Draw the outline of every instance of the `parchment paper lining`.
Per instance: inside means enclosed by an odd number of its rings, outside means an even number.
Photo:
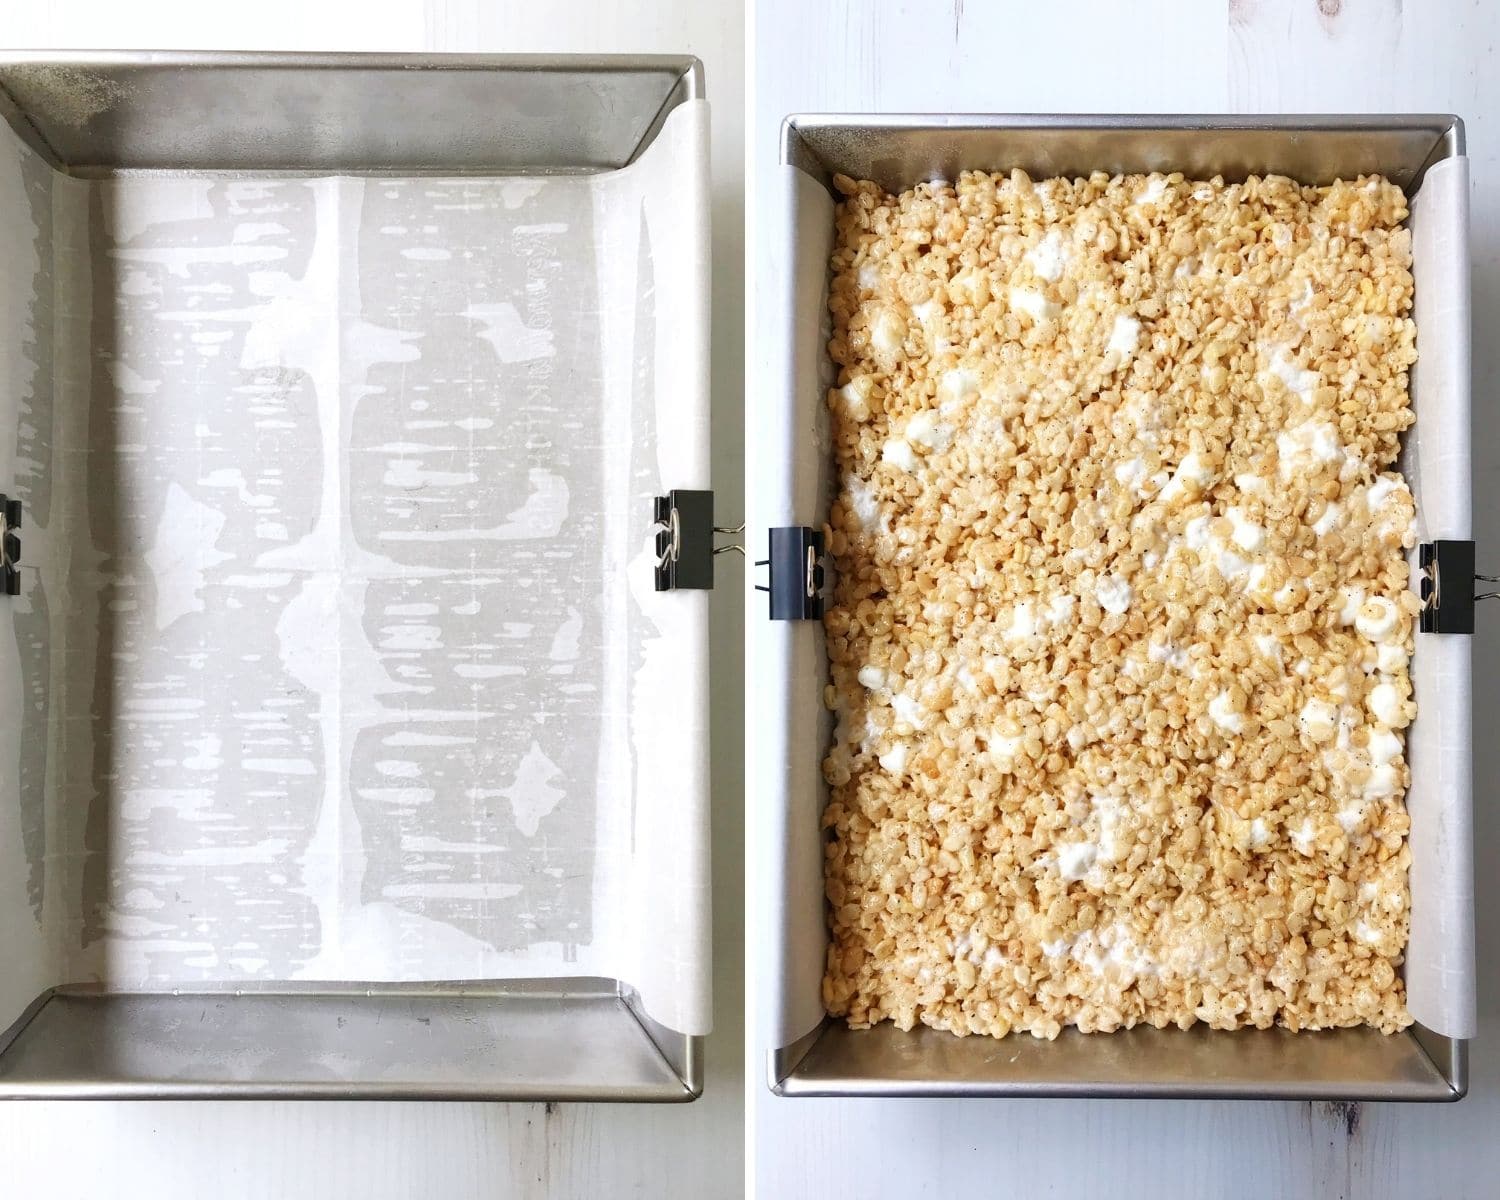
[[[137,174],[88,183],[52,172],[0,125],[0,490],[12,481],[27,505],[24,596],[0,606],[0,933],[8,966],[0,986],[0,1027],[48,985],[89,981],[132,990],[277,980],[424,981],[605,974],[635,986],[652,1018],[685,1034],[708,1031],[706,595],[654,593],[650,497],[669,488],[707,487],[706,106],[682,104],[633,166],[606,175],[535,178],[278,178]]]
[[[764,769],[752,794],[770,799],[757,869],[771,903],[760,976],[771,984],[760,1010],[762,1036],[769,1047],[786,1047],[811,1032],[824,1017],[820,993],[826,943],[819,816],[826,795],[818,765],[828,740],[819,694],[827,668],[819,629],[771,627],[758,631],[765,681],[752,716]],[[1418,634],[1411,667],[1419,715],[1409,731],[1412,925],[1405,966],[1409,1009],[1419,1022],[1442,1036],[1466,1038],[1476,1033],[1473,919],[1470,638]],[[1467,159],[1442,160],[1429,169],[1411,208],[1419,363],[1411,378],[1416,423],[1407,435],[1401,463],[1417,502],[1419,538],[1470,538],[1470,419]],[[827,504],[827,422],[822,418],[827,358],[815,336],[825,328],[827,271],[834,205],[828,193],[800,169],[782,165],[784,206],[773,215],[772,244],[791,247],[791,253],[767,259],[776,291],[784,297],[785,333],[765,349],[764,377],[778,382],[788,405],[769,407],[752,443],[753,466],[790,465],[759,490],[754,524],[819,524]]]

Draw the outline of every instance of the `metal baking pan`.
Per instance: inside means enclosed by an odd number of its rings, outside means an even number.
[[[164,180],[203,172],[288,180],[364,176],[370,197],[406,176],[446,180],[456,190],[471,178],[504,184],[506,177],[621,175],[651,147],[678,108],[703,99],[702,65],[690,56],[462,56],[381,54],[4,52],[0,57],[0,116],[59,179],[111,183],[150,175]],[[118,986],[107,959],[81,983],[61,972],[60,986],[42,988],[0,1039],[0,1097],[271,1097],[541,1099],[679,1102],[695,1099],[702,1089],[701,1031],[685,1034],[651,1019],[640,990],[603,972],[577,968],[546,978],[455,975],[437,982],[363,982],[373,976],[336,974],[336,967],[322,974],[280,975],[258,958],[228,982],[166,988]],[[132,802],[114,782],[123,769],[96,754],[93,767],[71,772],[53,755],[27,756],[8,730],[0,732],[0,798],[17,812],[0,811],[0,825],[12,846],[0,882],[0,936],[10,973],[16,947],[36,945],[43,905],[53,905],[77,928],[80,919],[97,939],[103,919],[88,916],[99,894],[115,895],[121,863],[164,861],[157,845],[124,847],[123,822]],[[0,479],[0,489],[25,497],[18,585],[22,601],[41,590],[33,563],[47,535],[38,531],[37,514],[44,506],[38,470],[28,477]],[[320,934],[307,917],[284,917],[298,883],[272,875],[265,885],[273,895],[250,897],[268,922],[302,921],[283,940],[302,961],[316,951]],[[93,345],[81,354],[82,368],[38,351],[34,331],[19,339],[21,345],[0,345],[0,388],[8,385],[7,367],[42,362],[59,377],[81,370],[86,398],[90,358],[97,373],[100,352]],[[492,850],[488,845],[453,845],[429,834],[400,842],[386,829],[391,876],[402,870],[401,854],[448,854],[448,858]],[[672,371],[695,370],[706,358],[706,289],[700,315],[675,331],[680,361]],[[657,263],[657,283],[693,298],[706,278],[692,262],[683,274],[680,255],[669,264]],[[272,403],[292,404],[283,426],[307,412],[305,396],[298,411],[295,372],[283,369],[271,377]],[[44,815],[34,793],[42,765],[78,784],[63,798],[49,801]],[[678,243],[706,265],[706,201],[699,219],[689,219],[674,232]],[[427,896],[466,894],[482,905],[521,889],[467,883],[459,882],[428,890]],[[271,836],[269,857],[291,837],[307,837],[307,827],[288,833],[282,809],[269,818],[281,824],[241,831],[246,841]],[[420,882],[373,893],[399,921],[411,912],[412,902],[402,900],[422,890]],[[120,704],[109,696],[107,671],[93,702],[93,723],[108,725]],[[630,224],[628,250],[646,246],[644,204],[637,204]],[[174,862],[204,863],[203,875],[211,875],[221,861],[212,849],[192,859],[173,846]],[[696,876],[686,879],[683,906],[702,908],[706,886]],[[63,858],[83,861],[75,876],[93,880],[58,895],[55,877],[75,878]],[[598,312],[562,306],[558,322],[598,324]],[[706,168],[684,182],[685,205],[706,194]],[[681,144],[690,158],[706,119],[696,110]],[[47,313],[62,312],[68,302],[62,282],[46,292]],[[24,309],[30,271],[6,279],[0,264],[0,289],[19,288]],[[530,353],[500,341],[503,331],[494,337],[502,364]],[[260,929],[236,912],[234,927],[252,946]],[[624,257],[620,288],[637,287],[636,260]],[[444,249],[406,256],[423,265],[406,268],[417,278]],[[552,653],[553,660],[589,657],[588,641],[580,657],[576,630],[571,647]],[[534,874],[564,880],[564,868],[549,866],[542,850]],[[528,184],[495,209],[519,209],[530,193]],[[31,185],[32,212],[47,212],[44,187]],[[448,929],[423,914],[427,924],[388,925],[403,931]],[[153,809],[143,809],[134,836],[150,836]],[[169,883],[165,898],[153,898],[147,908],[175,913]],[[67,853],[39,849],[43,834],[69,845]],[[480,843],[486,835],[477,809],[469,842]],[[0,323],[15,316],[14,304],[7,314],[7,290],[0,290]],[[303,462],[294,447],[284,450],[292,476]],[[16,465],[5,434],[0,472]],[[515,234],[536,241],[550,235],[545,225]],[[130,255],[96,249],[96,265]],[[587,897],[566,914],[588,920]],[[41,686],[33,663],[26,689],[30,696]],[[94,313],[109,313],[111,297],[95,298]],[[569,375],[574,397],[588,383],[582,376]],[[687,782],[682,794],[693,797],[683,809],[696,805],[695,782]],[[246,237],[279,236],[273,223]],[[589,220],[587,201],[575,206],[580,225]],[[702,487],[689,467],[680,486]],[[77,258],[58,254],[64,270],[76,270]],[[566,370],[576,371],[576,358],[564,343]],[[290,777],[312,775],[312,768],[292,764]],[[692,750],[681,755],[690,776],[696,762]],[[637,376],[654,365],[641,350]],[[586,776],[589,807],[594,808],[593,775]],[[8,197],[26,212],[26,197],[18,191]],[[78,955],[79,938],[56,953]],[[128,322],[127,305],[116,304],[115,317]],[[650,593],[650,563],[644,563],[644,591]],[[601,810],[611,794],[602,786],[597,800]],[[207,202],[183,217],[206,216]],[[564,711],[561,738],[574,727]],[[27,998],[20,1000],[3,1019],[10,1022]],[[697,811],[677,814],[696,827]],[[639,515],[642,530],[651,524],[649,509]],[[214,193],[218,213],[224,212],[224,193]],[[99,511],[101,485],[95,482],[93,505]],[[87,624],[95,602],[77,614]],[[696,620],[696,609],[680,609],[688,622]],[[684,727],[696,731],[704,724],[695,718]],[[232,497],[223,506],[239,519]],[[22,440],[35,437],[22,420]],[[687,682],[689,695],[696,695],[697,678]],[[184,782],[169,780],[156,786],[183,787]],[[6,669],[8,690],[18,674]],[[423,194],[417,184],[402,197]],[[275,654],[263,673],[276,671]],[[141,770],[163,768],[140,760]],[[387,251],[399,269],[399,251]],[[356,227],[355,237],[376,232]],[[706,382],[701,397],[706,419]],[[706,795],[701,824],[706,830]],[[706,639],[706,605],[701,620]],[[298,690],[289,682],[285,696]]]
[[[820,621],[773,620],[752,612],[753,660],[763,675],[752,723],[762,772],[751,784],[764,812],[755,877],[770,881],[771,925],[760,973],[769,986],[760,1030],[769,1088],[782,1096],[970,1096],[1292,1098],[1454,1101],[1468,1088],[1466,1042],[1416,1025],[1393,1037],[1366,1028],[1318,1032],[1135,1029],[1091,1036],[1069,1028],[1053,1043],[1022,1036],[961,1038],[925,1027],[903,1033],[888,1022],[862,1031],[823,1015],[816,985],[823,968],[822,835],[818,819],[826,794],[819,768],[831,727],[819,701],[826,669]],[[822,526],[831,477],[823,397],[834,376],[825,352],[827,264],[832,242],[832,176],[840,173],[896,191],[967,169],[1025,169],[1033,178],[1106,172],[1180,171],[1193,178],[1279,172],[1310,183],[1380,171],[1413,195],[1432,165],[1464,156],[1463,123],[1455,116],[1141,116],[795,115],[785,120],[781,141],[782,206],[772,215],[775,282],[768,332],[767,377],[786,411],[763,418],[752,442],[751,478],[764,481],[750,501],[752,528]],[[1468,712],[1460,714],[1462,751],[1443,780],[1467,823],[1469,807]],[[1448,301],[1467,314],[1467,259],[1442,284]],[[1456,962],[1471,954],[1472,891],[1456,937]],[[1468,536],[1467,422],[1463,421],[1462,530],[1437,536]],[[1468,402],[1466,324],[1461,363],[1454,365],[1465,416]],[[1467,686],[1468,648],[1463,643],[1461,669]],[[1467,225],[1450,231],[1466,247]]]

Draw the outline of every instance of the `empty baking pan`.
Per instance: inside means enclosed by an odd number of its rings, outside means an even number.
[[[706,593],[657,568],[698,553],[672,497],[707,504],[707,113],[695,59],[18,53],[0,59],[0,485],[9,503],[8,593],[0,596],[0,1076],[1,1096],[375,1096],[690,1100],[701,1088],[700,1038],[708,1029]]]

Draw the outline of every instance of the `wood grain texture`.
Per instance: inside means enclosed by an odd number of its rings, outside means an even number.
[[[1500,366],[1500,352],[1485,330],[1500,318],[1500,202],[1493,197],[1500,170],[1500,75],[1491,64],[1500,8],[1470,0],[1229,0],[1221,5],[1150,0],[1133,5],[990,3],[757,0],[754,67],[752,257],[769,253],[753,221],[771,199],[764,167],[776,161],[776,129],[794,111],[1163,112],[1453,111],[1466,118],[1473,176],[1473,236],[1476,538],[1481,562],[1500,562],[1500,520],[1485,499],[1500,478],[1500,419],[1483,391]],[[1474,1045],[1471,1095],[1456,1107],[1266,1103],[777,1100],[757,1084],[751,1089],[752,1160],[758,1195],[1161,1197],[1483,1197],[1495,1195],[1500,1146],[1491,1132],[1500,1120],[1500,884],[1490,866],[1500,855],[1500,817],[1483,784],[1500,769],[1500,746],[1480,737],[1475,761],[1481,1033]],[[1491,681],[1476,688],[1475,729],[1492,729],[1500,715],[1500,693]],[[1476,680],[1493,681],[1500,663],[1493,629],[1476,638]],[[749,937],[757,937],[752,886]]]
[[[726,558],[712,618],[715,657],[712,712],[714,821],[715,1031],[708,1043],[708,1087],[702,1100],[687,1106],[406,1103],[0,1103],[0,1158],[7,1166],[0,1196],[164,1198],[214,1195],[218,1200],[359,1197],[363,1200],[489,1197],[679,1197],[710,1200],[740,1196],[743,1176],[742,689],[742,617],[733,578],[739,562]],[[689,0],[579,0],[532,6],[465,0],[343,0],[322,4],[279,0],[229,7],[174,0],[126,8],[105,0],[6,10],[0,36],[5,46],[228,49],[691,52],[704,59],[714,124],[714,474],[725,524],[737,522],[743,490],[741,400],[743,372],[743,28],[738,1],[698,5]]]

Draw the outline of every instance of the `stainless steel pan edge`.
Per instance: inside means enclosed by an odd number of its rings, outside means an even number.
[[[550,55],[31,51],[0,51],[0,112],[26,142],[56,168],[85,177],[127,170],[232,171],[328,174],[519,174],[599,172],[626,166],[652,141],[673,107],[704,96],[703,65],[691,55]]]
[[[703,1084],[702,1039],[665,1030],[638,1011],[633,994],[613,980],[580,978],[401,985],[278,984],[174,993],[111,992],[81,985],[44,992],[11,1031],[0,1061],[0,1099],[258,1099],[457,1099],[511,1101],[687,1102],[701,1095]]]
[[[835,173],[858,176],[898,190],[932,178],[954,178],[959,171],[979,165],[996,171],[1019,167],[1037,176],[1081,176],[1096,170],[1124,173],[1181,171],[1188,176],[1237,178],[1275,172],[1316,183],[1378,170],[1411,192],[1430,162],[1465,153],[1463,122],[1453,114],[1248,116],[1244,115],[871,115],[809,114],[788,116],[782,127],[781,160],[828,184]]]
[[[788,1097],[831,1096],[1182,1099],[1302,1099],[1453,1102],[1467,1093],[1467,1043],[1415,1027],[1392,1037],[1367,1028],[1294,1034],[1283,1030],[1156,1030],[1146,1026],[1102,1036],[1067,1030],[1052,1044],[1017,1034],[998,1042],[922,1028],[905,1033],[889,1025],[855,1031],[830,1018],[803,1039],[769,1054],[767,1084],[775,1094]]]
[[[1365,1028],[1294,1034],[1284,1031],[1130,1030],[1099,1037],[1068,1030],[1054,1043],[1013,1036],[1006,1039],[963,1038],[924,1028],[902,1033],[889,1024],[856,1031],[828,1018],[810,1033],[767,1054],[767,1086],[780,1096],[1287,1099],[1454,1102],[1468,1089],[1468,1043],[1416,1026],[1390,1037]],[[1378,171],[1413,193],[1430,164],[1465,153],[1464,122],[1452,114],[1356,115],[1040,115],[796,114],[783,121],[780,159],[830,188],[834,174],[870,179],[894,191],[934,178],[954,179],[962,169],[1024,169],[1035,176],[1172,171],[1202,177],[1281,173],[1314,182]]]

